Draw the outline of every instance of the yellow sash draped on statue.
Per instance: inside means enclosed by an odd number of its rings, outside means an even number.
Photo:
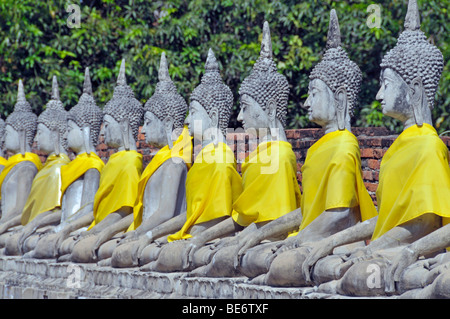
[[[439,137],[435,129],[426,123],[421,127],[415,125],[403,131],[394,142],[385,154],[381,163],[379,179],[379,185],[377,191],[377,200],[379,207],[379,215],[372,239],[375,240],[391,229],[426,213],[433,213],[443,218],[444,225],[450,219],[450,171],[448,159],[448,149]]]
[[[300,207],[301,199],[301,195],[297,179],[297,168],[296,157],[293,151],[290,143],[281,141],[275,142],[263,142],[258,145],[257,149],[250,154],[242,165],[242,171],[243,191],[240,197],[234,202],[232,217],[239,224],[243,226],[247,226],[252,223],[256,223],[274,220]]]
[[[35,153],[26,152],[25,155],[21,154],[20,153],[10,157],[7,161],[5,165],[0,163],[0,165],[4,165],[4,169],[1,171],[0,178],[0,191],[4,180],[13,167],[19,163],[25,161],[29,161],[33,163],[36,167],[38,171],[42,168],[42,163],[38,155],[34,154]],[[0,200],[1,198],[1,192],[0,194]]]
[[[69,157],[63,153],[58,156],[52,153],[47,159],[40,171],[36,175],[33,180],[30,193],[22,213],[21,221],[22,225],[25,225],[41,213],[55,209],[61,205],[61,167],[69,163],[70,161]]]
[[[0,166],[6,166],[7,162],[7,161],[4,157],[0,156]]]
[[[188,232],[191,226],[222,217],[231,215],[233,202],[237,199],[242,190],[242,183],[240,175],[236,170],[236,163],[233,151],[225,143],[218,143],[216,148],[212,142],[202,149],[196,158],[192,167],[187,174],[186,185],[187,219],[185,223],[180,231],[167,237],[169,242],[177,240],[190,238],[192,236]]]
[[[192,138],[189,134],[189,130],[186,126],[180,135],[173,145],[172,149],[167,145],[159,150],[152,159],[142,174],[138,186],[138,194],[135,205],[133,209],[134,219],[133,223],[129,227],[127,231],[135,230],[142,222],[143,202],[144,192],[148,181],[155,171],[167,160],[173,158],[181,158],[186,163],[188,170],[191,166],[192,159]]]
[[[142,170],[142,155],[134,150],[129,151],[120,151],[110,156],[109,160],[103,169],[100,178],[99,187],[95,195],[93,212],[94,216],[94,220],[88,229],[89,230],[104,219],[108,215],[124,207],[134,207],[137,196],[138,184]]]
[[[360,152],[359,144],[357,139],[352,133],[347,130],[337,131],[326,134],[309,148],[307,154],[302,170],[302,185],[303,189],[301,209],[302,207],[302,222],[299,229],[302,230],[326,210],[341,208],[351,208],[359,206],[361,215],[361,222],[376,217],[377,212],[372,200],[364,184],[362,176]]]
[[[76,156],[70,163],[66,165],[61,168],[61,177],[62,181],[61,190],[61,196],[63,196],[68,187],[76,180],[82,176],[90,169],[97,169],[100,173],[105,165],[104,163],[98,155],[94,153],[89,154],[83,153]]]

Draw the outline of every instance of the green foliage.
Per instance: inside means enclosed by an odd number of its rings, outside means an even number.
[[[361,67],[364,76],[359,108],[355,110],[353,126],[387,126],[391,129],[400,130],[400,123],[383,116],[375,97],[379,87],[380,62],[384,54],[395,45],[398,36],[402,29],[407,7],[407,0],[349,1],[305,1],[283,0],[279,1],[259,0],[232,1],[228,0],[181,0],[157,1],[137,0],[55,1],[2,0],[0,7],[0,111],[4,118],[11,112],[16,98],[17,83],[20,78],[24,80],[27,97],[36,112],[40,113],[50,96],[52,75],[57,75],[60,84],[61,98],[67,109],[75,105],[81,93],[84,68],[90,66],[95,98],[101,108],[111,97],[121,58],[127,60],[127,80],[143,103],[152,95],[157,81],[157,74],[161,51],[166,52],[170,66],[169,71],[180,92],[186,99],[200,80],[208,48],[212,47],[221,65],[223,78],[235,94],[234,112],[230,125],[235,127],[239,125],[236,121],[238,110],[238,90],[241,82],[249,73],[259,54],[263,21],[267,20],[271,27],[274,55],[280,72],[287,76],[291,87],[288,117],[289,128],[313,127],[301,106],[306,98],[310,70],[319,61],[324,51],[331,7],[336,9],[340,21],[343,45],[351,58]],[[447,63],[442,78],[433,115],[434,124],[441,133],[450,129],[450,71],[450,60],[448,12],[450,0],[432,1],[419,0],[422,22],[422,29],[441,50]],[[381,5],[381,29],[370,29],[366,23],[370,13],[366,9],[372,2]],[[71,13],[65,10],[70,3],[79,4],[81,11],[81,28],[68,28],[67,21]]]

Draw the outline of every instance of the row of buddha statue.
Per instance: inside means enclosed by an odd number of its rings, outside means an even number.
[[[269,24],[264,22],[260,56],[239,88],[240,111],[238,119],[246,130],[254,129],[258,136],[258,147],[243,161],[241,174],[237,173],[234,153],[224,141],[233,103],[233,94],[221,77],[214,53],[209,50],[202,79],[191,95],[189,106],[178,92],[169,75],[166,55],[162,53],[157,85],[153,95],[142,107],[126,81],[123,60],[112,98],[101,111],[94,100],[88,68],[79,103],[66,112],[60,99],[57,82],[54,77],[51,99],[38,117],[32,112],[20,80],[16,107],[3,124],[4,147],[12,156],[0,162],[1,207],[0,246],[4,255],[21,255],[25,258],[53,259],[59,262],[96,263],[100,266],[118,268],[139,267],[140,271],[185,272],[186,276],[217,277],[246,276],[251,284],[284,287],[311,287],[315,291],[355,296],[398,295],[414,298],[450,297],[450,254],[444,251],[450,244],[450,174],[448,150],[432,125],[431,111],[444,64],[442,55],[420,29],[420,18],[416,0],[410,0],[404,28],[395,47],[386,54],[381,63],[380,89],[376,97],[381,103],[384,114],[401,121],[405,128],[385,154],[381,163],[376,207],[363,183],[359,141],[351,132],[351,120],[362,81],[362,73],[343,48],[336,10],[331,11],[326,49],[322,59],[311,71],[307,99],[304,104],[311,121],[321,126],[325,134],[309,148],[302,169],[302,193],[296,177],[296,157],[284,133],[289,92],[288,80],[278,70],[273,58]],[[145,169],[136,143],[141,120],[146,143],[159,149]],[[105,163],[95,154],[101,125],[106,145],[117,150]],[[33,140],[47,157],[44,165],[31,150]],[[260,158],[264,152],[272,154],[271,161],[276,161],[276,170],[263,172],[271,163]],[[193,161],[192,139],[200,139],[202,148]],[[378,284],[370,285],[371,268],[381,272]],[[69,148],[77,155],[72,161],[67,154]],[[206,138],[204,132],[211,129],[217,132]]]

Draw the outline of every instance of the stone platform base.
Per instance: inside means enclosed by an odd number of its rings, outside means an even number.
[[[52,260],[25,259],[21,257],[2,256],[0,260],[0,299],[35,299],[112,298],[116,299],[133,298],[202,298],[253,299],[311,299],[342,298],[346,297],[313,292],[314,288],[279,288],[247,284],[247,277],[231,278],[217,278],[189,277],[184,273],[170,273],[142,272],[137,269],[118,269],[110,267],[100,267],[95,264],[58,263]]]

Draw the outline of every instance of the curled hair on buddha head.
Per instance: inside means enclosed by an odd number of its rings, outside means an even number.
[[[163,121],[168,116],[172,116],[174,120],[174,129],[183,128],[188,106],[183,97],[178,93],[176,88],[170,77],[165,53],[163,52],[161,56],[160,66],[158,76],[158,82],[154,93],[146,103],[144,107],[144,111],[153,113],[159,120]]]
[[[67,117],[68,113],[64,108],[63,104],[60,100],[58,83],[56,76],[53,76],[51,100],[46,104],[45,109],[39,116],[37,120],[37,124],[42,124],[47,127],[51,131],[55,131],[59,132],[60,140],[62,146],[67,150],[67,140],[66,136],[67,128]]]
[[[33,113],[30,103],[26,99],[23,85],[22,80],[19,79],[17,100],[13,111],[6,119],[5,125],[9,125],[18,132],[21,131],[25,131],[26,143],[31,147],[33,143],[37,128],[37,115]]]
[[[276,105],[276,116],[284,128],[286,124],[287,108],[289,93],[289,85],[286,77],[278,72],[275,61],[273,61],[272,52],[272,45],[270,31],[268,22],[265,20],[263,27],[263,38],[262,38],[260,55],[253,67],[249,76],[244,79],[239,90],[239,95],[242,96],[246,94],[253,98],[261,107],[264,110],[266,110],[267,105],[273,101]]]
[[[420,29],[420,16],[417,3],[417,0],[410,0],[408,4],[408,11],[404,22],[405,29],[400,35],[396,46],[387,53],[382,60],[381,67],[383,70],[389,68],[397,72],[409,86],[417,76],[421,79],[425,90],[429,109],[433,109],[435,96],[444,67],[444,59],[440,50],[428,41],[426,36]]]
[[[2,147],[5,131],[5,122],[1,117],[0,120],[0,150]]]
[[[92,86],[90,77],[89,72],[89,68],[85,68],[85,75],[83,87],[83,93],[80,98],[77,104],[72,107],[68,113],[68,119],[73,121],[81,128],[86,127],[90,127],[90,136],[91,142],[94,147],[98,144],[98,138],[103,118],[103,113],[101,109],[96,105],[93,95]]]
[[[362,81],[362,72],[356,63],[350,60],[346,52],[341,46],[341,39],[340,28],[336,12],[333,8],[330,14],[330,18],[327,42],[326,47],[326,51],[321,62],[316,65],[311,72],[310,76],[310,80],[319,79],[326,83],[333,93],[335,93],[337,89],[343,86],[346,89],[349,115],[353,117],[353,111],[358,102],[358,94],[359,94]]]
[[[193,91],[190,96],[190,101],[196,101],[201,104],[208,114],[210,114],[211,110],[217,110],[219,117],[219,128],[225,137],[227,133],[228,124],[233,104],[233,95],[231,90],[223,81],[220,75],[219,69],[219,65],[211,48],[208,50],[208,56],[205,65],[205,70],[200,83]]]
[[[137,140],[139,126],[144,112],[141,103],[136,99],[130,86],[126,84],[125,67],[125,60],[123,59],[121,63],[119,74],[117,80],[116,86],[115,86],[112,98],[107,102],[103,110],[104,115],[109,115],[115,119],[119,123],[126,119],[128,119],[130,127],[132,131],[134,139]]]

